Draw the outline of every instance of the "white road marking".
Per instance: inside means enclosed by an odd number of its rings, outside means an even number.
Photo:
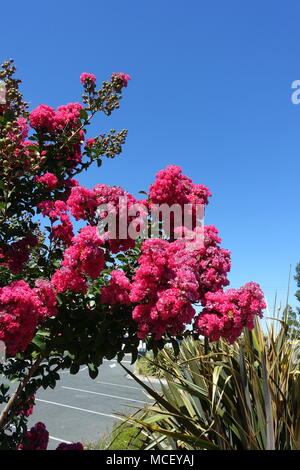
[[[61,442],[68,444],[71,444],[72,442],[60,439],[49,435],[49,439],[50,439]],[[15,430],[16,429],[15,425],[10,426]]]
[[[87,369],[89,367],[86,366],[82,368],[78,371],[78,373],[83,371]],[[67,371],[60,371],[59,374],[64,374],[69,373],[69,370],[65,370]]]
[[[61,388],[69,390],[73,390],[75,391],[93,394],[104,396],[117,399],[142,403],[144,404],[148,402],[144,401],[129,398],[125,397],[111,395],[98,392],[74,388],[72,387],[62,386]]]
[[[120,362],[114,359],[110,360],[104,359],[104,362]],[[121,363],[127,363],[131,364],[131,361],[129,360],[122,360]]]
[[[35,400],[37,401],[46,403],[54,405],[68,408],[76,410],[85,412],[99,415],[109,417],[114,419],[118,419],[123,421],[124,420],[120,417],[110,414],[103,413],[77,407],[60,403],[50,401],[36,398]]]
[[[114,364],[110,364],[109,367],[111,368],[115,368],[116,366],[115,362]]]
[[[72,442],[61,439],[51,436],[49,436],[49,439],[56,441],[57,441],[68,444],[72,444]]]
[[[82,372],[86,370],[89,367],[85,366],[81,368],[78,372]],[[110,360],[104,359],[104,362],[118,362],[118,361],[114,359],[112,360]],[[69,373],[69,370],[65,370],[67,371],[59,371],[59,374],[64,374]],[[122,362],[131,364],[131,361],[129,360],[123,360]],[[112,364],[114,365],[110,365],[110,367],[116,367],[116,364]]]
[[[112,360],[110,360],[104,359],[104,362],[114,362],[114,363],[118,362],[118,361],[114,359]],[[84,367],[82,367],[78,372],[78,373],[81,372],[85,371],[88,367],[86,366]],[[67,371],[59,371],[59,374],[65,374],[69,373],[69,370],[65,370]],[[131,363],[131,361],[129,360],[125,360],[121,362],[132,364]],[[116,367],[116,364],[113,364],[109,366],[112,368]]]
[[[139,391],[143,392],[143,390],[141,388],[137,387],[130,386],[117,384],[115,383],[99,382],[100,381],[96,382],[99,384],[110,385],[114,386],[127,388],[139,390]]]

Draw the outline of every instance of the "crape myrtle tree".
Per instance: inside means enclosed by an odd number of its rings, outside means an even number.
[[[286,322],[288,326],[288,331],[289,337],[294,339],[296,338],[300,338],[300,308],[297,306],[295,310],[289,305],[287,305],[283,313],[283,318]],[[294,278],[297,284],[297,287],[300,288],[300,263],[297,263],[295,270],[295,274]],[[296,298],[300,303],[300,290],[298,289],[295,294]]]
[[[296,306],[296,309],[292,308],[291,305],[287,304],[283,311],[282,316],[282,320],[287,324],[288,328],[288,332],[287,333],[290,339],[296,339],[300,338],[300,308]],[[300,262],[296,265],[294,278],[297,284],[297,287],[300,288]],[[300,303],[300,290],[298,289],[295,294],[296,298]]]
[[[211,195],[205,186],[193,183],[177,166],[171,165],[157,173],[156,178],[143,199],[138,201],[123,188],[98,183],[94,188],[83,187],[75,177],[94,164],[100,167],[103,157],[113,158],[121,153],[127,131],[114,131],[87,138],[87,129],[94,115],[99,112],[109,116],[119,107],[123,91],[131,77],[123,73],[115,73],[98,88],[94,74],[84,73],[79,77],[83,87],[82,103],[71,103],[54,108],[43,104],[30,111],[19,90],[20,80],[14,78],[15,68],[11,59],[2,65],[0,79],[5,85],[5,98],[0,107],[0,339],[6,346],[6,361],[0,365],[2,380],[0,387],[0,449],[43,449],[47,448],[48,434],[44,424],[38,423],[28,431],[27,421],[34,405],[34,396],[39,388],[55,388],[61,369],[76,375],[82,365],[86,365],[93,380],[104,358],[121,360],[127,352],[132,354],[132,361],[136,360],[139,340],[144,338],[148,348],[157,351],[167,339],[175,345],[189,324],[193,326],[192,333],[216,341],[222,337],[232,343],[241,335],[243,328],[253,329],[255,316],[261,316],[264,306],[263,293],[256,283],[250,282],[239,289],[223,290],[229,283],[227,277],[230,267],[230,252],[220,246],[221,241],[215,226],[205,226],[201,244],[189,245],[200,229],[195,222],[194,211],[197,205],[206,206]],[[191,207],[193,223],[187,238],[187,228],[182,227],[179,239],[171,230],[170,236],[136,238],[106,229],[100,233],[99,228],[109,213],[138,230],[151,222],[151,208],[163,204]],[[75,232],[73,220],[80,221],[81,229]],[[98,207],[106,204],[107,211],[100,214]],[[133,216],[131,210],[137,203],[140,209]],[[73,444],[73,448],[81,448],[79,444]]]
[[[300,308],[298,307],[294,311],[290,306],[287,318],[287,323],[292,337],[296,337],[299,338],[300,336]],[[296,273],[294,277],[296,281],[298,289],[295,294],[296,298],[300,303],[300,289],[299,291],[300,285],[300,264],[299,262],[296,266]]]
[[[298,289],[295,295],[296,295],[297,300],[300,302],[300,262],[296,265],[296,269],[295,280],[296,280]],[[298,310],[299,311],[300,311],[299,307]]]

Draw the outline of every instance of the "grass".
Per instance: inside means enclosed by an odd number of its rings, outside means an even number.
[[[135,364],[135,373],[139,375],[148,377],[149,378],[153,377],[158,378],[164,378],[164,371],[160,366],[160,365],[165,368],[169,366],[162,351],[159,351],[157,355],[154,357],[153,353],[148,353],[144,356],[140,357]],[[176,361],[175,355],[169,349],[169,352],[174,361]]]
[[[85,445],[85,450],[140,450],[144,448],[145,444],[141,430],[136,427],[132,424],[130,424],[127,422],[122,423],[122,424],[114,426],[111,432],[110,432],[105,435],[95,443],[90,443]]]

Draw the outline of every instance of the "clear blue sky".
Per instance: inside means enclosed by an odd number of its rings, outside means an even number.
[[[123,100],[121,110],[115,112],[111,118],[99,117],[92,129],[128,128],[129,133],[123,156],[111,161],[105,159],[103,167],[86,174],[79,181],[90,188],[97,183],[120,185],[136,195],[138,191],[147,189],[157,171],[171,163],[181,165],[184,172],[196,182],[207,185],[214,193],[206,214],[206,222],[218,226],[224,246],[232,251],[231,286],[237,287],[250,280],[260,282],[272,307],[276,288],[280,298],[285,300],[290,263],[293,270],[300,257],[299,241],[300,107],[291,103],[291,83],[300,77],[299,45],[300,41],[300,4],[296,1],[203,1],[199,0],[105,1],[53,1],[49,2],[31,1],[14,3],[5,1],[1,6],[1,59],[15,58],[26,99],[33,108],[41,103],[54,106],[80,100],[81,90],[78,77],[82,71],[96,74],[100,82],[112,73],[122,71],[133,76]],[[292,295],[297,288],[293,281],[291,288]]]

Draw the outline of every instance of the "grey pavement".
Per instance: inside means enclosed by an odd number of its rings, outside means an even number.
[[[144,406],[152,400],[140,386],[137,382],[127,377],[127,372],[115,361],[105,361],[100,368],[98,377],[94,380],[89,377],[87,368],[83,366],[77,375],[70,375],[67,371],[60,373],[60,378],[55,389],[39,390],[36,396],[36,405],[33,413],[29,420],[29,427],[40,421],[45,423],[50,434],[49,449],[55,449],[60,442],[77,442],[90,443],[98,440],[111,430],[114,423],[121,422],[120,413],[126,415],[133,413],[136,409]],[[125,367],[132,369],[130,362],[123,359]]]

